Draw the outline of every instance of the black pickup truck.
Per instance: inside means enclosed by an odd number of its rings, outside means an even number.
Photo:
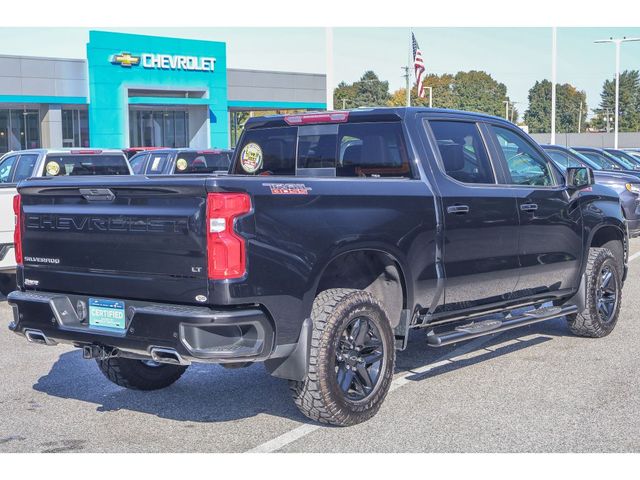
[[[410,329],[427,328],[427,345],[436,347],[564,316],[573,334],[599,338],[611,332],[617,322],[627,265],[628,233],[619,199],[613,190],[594,184],[592,171],[584,167],[559,171],[536,143],[512,124],[495,117],[446,110],[392,108],[250,118],[236,150],[229,175],[29,179],[20,184],[15,202],[19,289],[7,297],[15,315],[9,328],[33,342],[52,345],[62,341],[83,349],[84,358],[94,358],[108,379],[124,387],[147,390],[165,387],[176,381],[191,362],[214,363],[236,368],[263,361],[271,375],[289,379],[294,401],[305,415],[320,422],[350,426],[375,415],[391,386],[396,350],[405,348]]]

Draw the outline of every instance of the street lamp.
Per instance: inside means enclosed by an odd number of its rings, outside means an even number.
[[[509,118],[509,100],[504,100],[503,102],[505,105],[505,119],[508,120]]]
[[[615,87],[615,106],[614,129],[614,148],[618,149],[619,111],[619,89],[620,67],[620,48],[622,43],[627,42],[640,41],[640,38],[630,38],[624,37],[615,39],[611,37],[610,39],[594,41],[594,43],[615,43],[616,66]]]
[[[429,108],[432,108],[432,92],[433,88],[429,86],[425,86],[427,87],[422,87],[429,90]]]

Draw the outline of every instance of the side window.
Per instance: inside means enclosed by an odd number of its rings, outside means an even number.
[[[503,153],[511,179],[510,184],[537,186],[552,186],[557,184],[550,164],[523,136],[509,129],[491,125],[491,130],[495,136],[500,148]]]
[[[436,120],[428,122],[436,139],[445,172],[450,177],[460,182],[474,184],[491,184],[496,182],[487,152],[476,124],[471,122],[449,121]]]
[[[26,154],[20,155],[13,177],[13,182],[16,183],[21,181],[32,176],[35,165],[38,158],[38,154]]]
[[[146,172],[148,174],[162,174],[165,170],[168,162],[169,154],[164,153],[162,154],[155,154],[151,153],[149,157],[149,161],[147,165]]]
[[[336,169],[336,176],[341,177],[407,178],[412,176],[406,145],[400,122],[375,122],[365,123],[341,124],[338,129],[338,159]]]
[[[11,182],[11,176],[12,168],[17,158],[17,154],[12,156],[7,156],[0,164],[0,183],[4,184]]]
[[[134,175],[139,175],[144,174],[144,170],[146,159],[148,158],[148,154],[143,154],[139,155],[135,155],[129,162]]]

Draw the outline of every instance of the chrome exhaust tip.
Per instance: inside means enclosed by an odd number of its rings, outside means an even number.
[[[162,347],[151,347],[150,353],[152,360],[158,363],[162,363],[178,365],[190,365],[190,361],[183,359],[180,355],[175,349]]]
[[[48,338],[41,330],[31,329],[25,329],[24,334],[28,341],[32,343],[42,344],[43,345],[52,346],[58,344],[53,340]]]

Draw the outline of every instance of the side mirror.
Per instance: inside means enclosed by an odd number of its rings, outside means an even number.
[[[593,170],[588,167],[569,167],[566,171],[566,187],[573,189],[578,189],[582,188],[587,187],[595,183]]]

